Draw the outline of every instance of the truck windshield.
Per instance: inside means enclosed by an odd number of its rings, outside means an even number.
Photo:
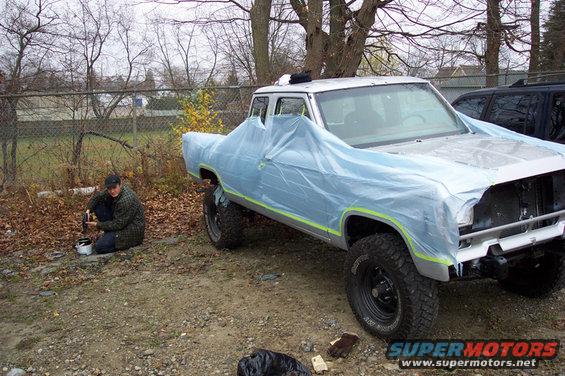
[[[450,107],[444,103],[432,89],[428,83],[407,83],[344,89],[318,93],[317,101],[326,129],[353,147],[361,148],[426,138],[465,133],[467,130]]]

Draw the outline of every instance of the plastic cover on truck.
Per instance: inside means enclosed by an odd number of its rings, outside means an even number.
[[[351,147],[340,139],[303,116],[271,116],[265,125],[256,117],[249,118],[227,136],[192,132],[183,135],[183,154],[188,172],[199,178],[201,168],[214,171],[226,192],[334,236],[341,236],[344,230],[344,220],[349,212],[366,213],[392,224],[404,237],[413,256],[448,265],[456,264],[455,256],[459,245],[459,225],[469,220],[473,207],[489,187],[496,181],[497,169],[486,169],[453,162],[431,156],[419,156],[401,155]],[[472,132],[506,138],[544,147],[565,156],[565,146],[527,137],[505,129],[461,115],[462,120]]]

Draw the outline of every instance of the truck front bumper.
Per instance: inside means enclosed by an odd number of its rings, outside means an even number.
[[[535,217],[509,224],[467,234],[460,236],[460,248],[457,254],[457,261],[460,263],[471,260],[478,259],[487,255],[490,247],[498,245],[504,254],[557,239],[565,239],[565,210],[561,210],[556,212]],[[506,230],[517,228],[523,228],[523,232],[518,234],[505,237],[500,236]],[[533,228],[535,224],[539,224],[552,219],[555,223],[543,227]]]

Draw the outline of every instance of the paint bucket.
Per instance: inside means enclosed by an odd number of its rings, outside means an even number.
[[[77,252],[81,255],[88,255],[92,254],[92,242],[90,238],[88,237],[84,237],[79,239],[75,245],[75,248]]]

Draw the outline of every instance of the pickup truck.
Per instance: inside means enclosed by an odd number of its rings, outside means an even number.
[[[564,243],[565,219],[565,146],[525,136],[457,113],[427,81],[409,77],[375,77],[310,80],[301,76],[287,84],[278,84],[258,89],[253,95],[247,120],[226,135],[189,132],[182,136],[183,155],[188,173],[199,183],[209,182],[203,201],[204,223],[211,242],[219,249],[233,249],[242,243],[245,215],[259,213],[347,251],[344,268],[345,290],[353,312],[365,331],[382,338],[405,338],[423,335],[432,328],[438,313],[438,284],[454,280],[494,277],[505,290],[531,297],[547,296],[563,287],[565,279]]]

